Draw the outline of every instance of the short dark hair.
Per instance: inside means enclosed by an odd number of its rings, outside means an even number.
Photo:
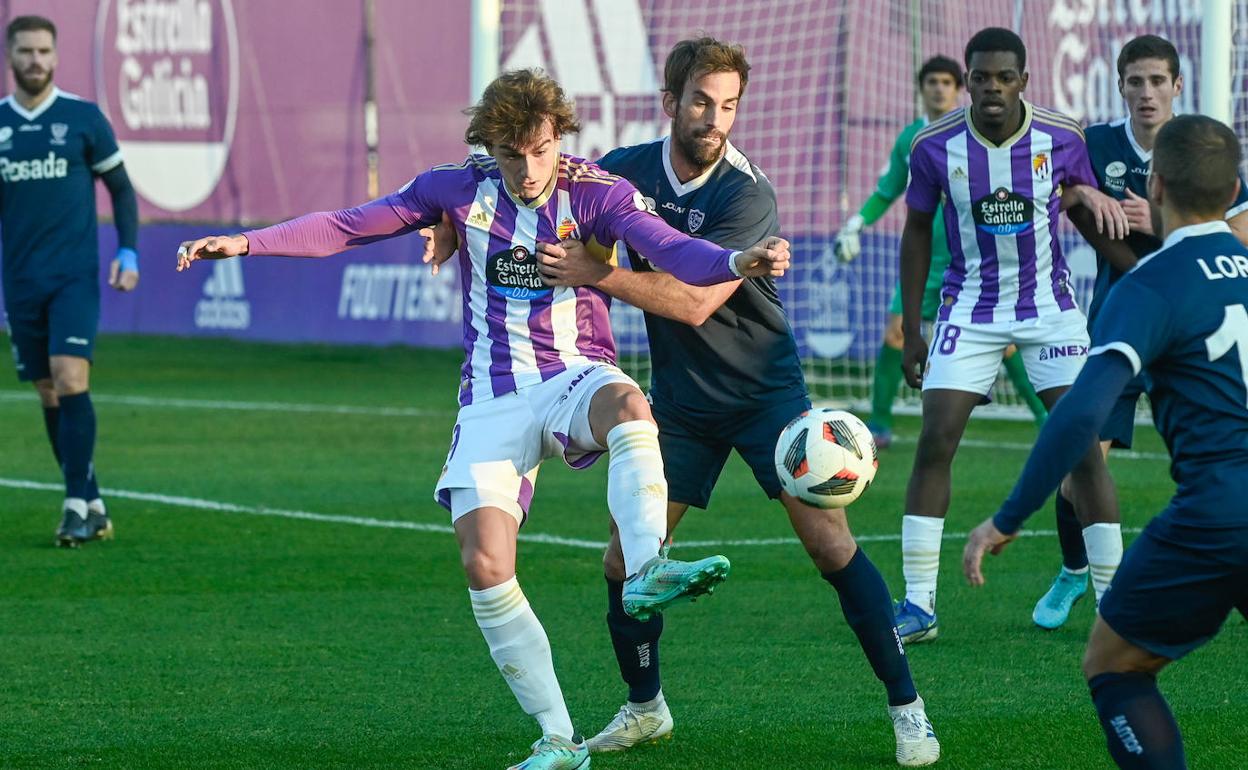
[[[520,69],[505,72],[487,85],[479,102],[465,111],[471,117],[465,136],[465,142],[470,145],[480,145],[490,150],[499,145],[506,145],[518,150],[539,135],[545,122],[550,120],[555,136],[564,136],[578,132],[580,128],[573,105],[559,84],[539,69]]]
[[[1162,127],[1155,139],[1152,162],[1152,172],[1162,178],[1167,196],[1176,209],[1185,213],[1221,217],[1232,203],[1242,152],[1237,136],[1228,126],[1208,116],[1189,114],[1174,117]]]
[[[683,40],[674,45],[667,58],[664,69],[664,91],[669,92],[678,99],[682,97],[685,84],[691,79],[718,72],[735,72],[740,76],[741,88],[738,96],[743,95],[749,76],[750,66],[740,45],[725,43],[708,36]]]
[[[6,42],[11,46],[17,34],[22,32],[37,31],[48,31],[55,42],[57,34],[56,25],[48,18],[36,15],[25,15],[16,17],[9,23],[6,33]]]
[[[1010,52],[1015,53],[1020,73],[1026,70],[1026,48],[1021,38],[1011,30],[998,27],[990,27],[981,30],[975,34],[967,44],[964,53],[964,61],[968,71],[973,53],[1001,52]]]
[[[1142,59],[1160,59],[1166,62],[1170,71],[1172,81],[1180,75],[1180,62],[1177,50],[1171,42],[1157,35],[1145,34],[1134,38],[1124,45],[1117,59],[1117,71],[1120,80],[1124,78],[1127,65]]]
[[[963,68],[952,59],[942,55],[936,55],[924,62],[917,75],[917,83],[921,88],[927,76],[931,74],[942,73],[950,74],[954,79],[956,87],[960,88],[964,87]]]

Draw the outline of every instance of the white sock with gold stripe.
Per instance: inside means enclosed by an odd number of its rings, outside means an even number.
[[[547,635],[532,610],[516,579],[512,578],[502,584],[483,590],[468,589],[474,615],[488,645],[492,657],[523,710],[538,721],[544,735],[557,735],[571,740],[574,732],[568,711],[555,673]]]
[[[941,544],[945,519],[941,518],[906,514],[903,518],[902,536],[903,574],[905,580],[907,600],[929,613],[934,613]]]
[[[608,504],[619,533],[627,576],[632,576],[648,561],[657,555],[667,532],[667,484],[665,479],[656,426],[645,420],[634,420],[618,424],[607,435],[609,457],[608,486]]]
[[[1109,586],[1122,559],[1124,551],[1120,523],[1097,523],[1083,528],[1083,535],[1090,571],[1091,579],[1098,607],[1103,595]]]

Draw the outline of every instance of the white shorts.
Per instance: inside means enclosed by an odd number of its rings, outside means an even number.
[[[1069,310],[1055,317],[1003,323],[957,325],[941,321],[934,326],[929,350],[928,365],[923,381],[923,390],[946,389],[976,393],[987,398],[998,376],[1004,351],[1011,344],[1016,345],[1023,360],[1029,379],[1037,392],[1072,385],[1087,358],[1089,343],[1085,317],[1077,310]]]
[[[544,382],[507,394],[460,408],[446,462],[435,490],[435,500],[452,512],[452,522],[478,507],[489,506],[509,511],[522,525],[531,503],[538,468],[544,459],[561,454],[569,466],[579,470],[588,467],[607,449],[596,442],[589,425],[589,408],[593,395],[606,384],[621,383],[637,388],[637,383],[612,364],[598,363],[574,366]]]

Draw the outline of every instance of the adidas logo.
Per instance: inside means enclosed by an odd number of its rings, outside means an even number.
[[[511,663],[507,663],[500,667],[501,674],[509,681],[516,681],[524,677],[526,671]]]
[[[473,210],[466,219],[466,224],[482,228],[489,228],[491,223],[489,216],[481,209],[474,206]]]
[[[964,169],[960,166],[955,168],[955,169],[951,175],[951,180],[963,180],[967,179],[967,175]]]
[[[665,486],[659,483],[651,483],[639,489],[633,493],[633,497],[649,497],[666,500],[667,492]]]
[[[217,329],[244,330],[250,327],[250,304],[243,298],[245,293],[241,259],[226,259],[215,262],[213,271],[203,286],[204,298],[197,303],[195,309],[195,327],[202,329]]]

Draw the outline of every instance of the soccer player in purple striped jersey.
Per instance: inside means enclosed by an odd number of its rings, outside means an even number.
[[[682,280],[702,286],[760,275],[781,275],[788,263],[788,243],[774,236],[739,252],[682,234],[666,225],[630,183],[559,151],[561,137],[579,129],[572,105],[556,82],[534,70],[507,72],[489,85],[474,109],[465,140],[490,152],[420,174],[396,193],[354,208],[313,214],[260,230],[185,243],[179,251],[179,270],[196,260],[246,255],[325,256],[359,245],[427,228],[448,215],[458,234],[463,294],[465,358],[459,396],[461,406],[435,499],[450,510],[468,579],[471,605],[494,660],[523,709],[537,719],[542,732],[529,757],[514,768],[578,770],[590,766],[587,746],[574,730],[555,674],[547,636],[515,579],[516,535],[526,518],[540,461],[558,455],[574,468],[583,468],[608,451],[608,505],[620,536],[628,576],[622,597],[625,611],[643,620],[681,599],[708,592],[727,575],[729,564],[721,555],[690,563],[668,560],[658,554],[666,532],[667,489],[654,419],[639,386],[615,366],[615,348],[608,317],[609,297],[594,288],[549,288],[540,279],[536,255],[540,247],[572,236],[596,245],[624,241]]]
[[[911,150],[911,181],[907,194],[908,214],[901,245],[905,376],[910,386],[923,388],[923,424],[906,498],[902,543],[906,596],[895,608],[899,634],[909,643],[936,637],[935,593],[944,520],[950,501],[950,465],[972,409],[989,397],[1005,347],[1016,344],[1038,394],[1049,409],[1073,382],[1088,352],[1086,320],[1078,309],[1058,241],[1058,217],[1064,205],[1073,206],[1071,218],[1095,246],[1126,261],[1133,259],[1122,244],[1099,233],[1089,209],[1110,220],[1109,232],[1125,236],[1125,218],[1120,207],[1097,190],[1081,130],[1075,121],[1022,100],[1027,81],[1024,42],[1010,30],[988,27],[971,38],[964,53],[972,106],[935,122],[916,136]],[[1086,521],[1119,521],[1113,486],[1099,451],[1092,446],[1071,475],[1077,513]],[[933,215],[942,200],[951,255],[930,350],[921,334],[921,301],[930,259]],[[1088,543],[1089,552],[1113,551],[1110,543]]]

